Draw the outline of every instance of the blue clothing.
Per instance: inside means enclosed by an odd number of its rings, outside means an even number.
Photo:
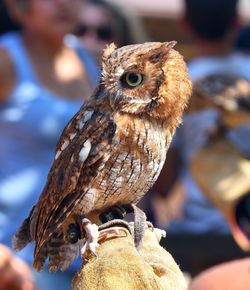
[[[56,143],[63,129],[67,123],[79,109],[82,103],[82,99],[76,100],[69,100],[56,95],[41,85],[34,72],[20,35],[15,33],[11,33],[3,36],[0,40],[0,46],[4,47],[8,52],[15,68],[16,76],[16,85],[11,95],[5,104],[0,104],[0,158],[1,162],[0,171],[0,242],[11,247],[11,238],[36,202],[45,184],[48,172],[54,157]],[[99,72],[91,58],[85,50],[76,46],[76,51],[83,60],[87,71],[91,72],[90,79],[95,86],[99,76]],[[28,247],[21,251],[18,255],[30,263],[33,259],[33,245],[29,245]]]
[[[209,75],[215,74],[219,74],[228,73],[233,75],[240,76],[250,81],[250,56],[239,52],[235,52],[226,56],[210,57],[198,57],[191,60],[188,64],[188,71],[193,82]]]
[[[64,272],[51,273],[46,270],[40,273],[35,271],[36,270],[32,269],[33,275],[37,285],[37,289],[35,290],[68,290],[72,289],[71,284],[72,284],[72,280],[76,273],[76,271],[70,271],[70,269]],[[81,267],[78,267],[78,271],[79,269]]]

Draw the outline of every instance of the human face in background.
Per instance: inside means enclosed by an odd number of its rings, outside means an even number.
[[[18,20],[23,26],[23,27],[39,34],[49,35],[53,37],[62,37],[66,34],[72,32],[76,24],[77,15],[80,3],[83,1],[81,0],[24,0],[27,1],[27,5],[24,10],[19,6],[19,15]],[[21,0],[15,0],[18,1],[23,1]]]
[[[78,25],[75,33],[79,38],[82,42],[85,47],[95,56],[98,61],[106,44],[116,40],[115,39],[114,30],[112,16],[110,12],[102,6],[89,3],[85,3],[87,4],[82,5],[78,15]]]

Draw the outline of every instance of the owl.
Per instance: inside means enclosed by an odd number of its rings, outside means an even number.
[[[227,73],[222,73],[218,74],[212,74],[198,80],[194,82],[193,87],[193,94],[188,107],[188,114],[200,110],[212,108],[219,110],[223,116],[226,115],[228,121],[229,117],[232,117],[230,121],[229,127],[237,125],[237,121],[245,122],[249,122],[250,96],[250,83],[246,80],[240,76],[234,75]]]
[[[34,240],[35,245],[33,266],[39,271],[43,268],[48,257],[50,271],[64,270],[70,265],[84,245],[84,238],[89,231],[85,221],[98,223],[99,215],[113,206],[136,204],[155,182],[163,166],[168,148],[176,128],[180,122],[182,114],[191,93],[191,84],[183,58],[174,48],[175,42],[150,42],[116,48],[113,43],[105,49],[103,53],[101,78],[98,86],[89,100],[82,106],[77,114],[73,117],[65,128],[57,145],[54,161],[48,175],[47,181],[38,201],[13,238],[13,246],[16,250],[20,250]],[[79,229],[80,239],[73,240],[68,238],[74,229]],[[80,217],[85,217],[83,223]]]
[[[250,82],[237,75],[233,75],[227,72],[226,73],[212,74],[198,80],[193,85],[193,93],[188,108],[189,112],[192,113],[208,109],[216,111],[219,116],[213,129],[205,132],[208,137],[206,144],[197,150],[190,163],[190,171],[194,180],[199,186],[208,199],[223,213],[231,229],[232,234],[236,241],[243,250],[250,251],[250,164],[249,160],[250,154],[250,113]]]

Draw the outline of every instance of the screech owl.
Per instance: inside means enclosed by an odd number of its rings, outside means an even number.
[[[137,203],[155,182],[163,166],[168,148],[175,130],[181,119],[182,114],[191,93],[191,84],[183,57],[173,48],[175,42],[151,42],[117,48],[112,44],[105,49],[103,54],[102,71],[100,83],[94,92],[92,98],[81,107],[79,111],[70,121],[64,130],[57,145],[54,162],[48,176],[46,185],[37,203],[14,237],[13,246],[16,250],[20,250],[30,242],[35,241],[34,266],[38,271],[43,268],[46,258],[49,257],[49,269],[53,271],[66,269],[78,254],[80,247],[84,244],[82,240],[71,243],[65,238],[70,227],[77,222],[76,216],[84,216],[94,221],[101,212],[115,205]]]
[[[242,77],[237,75],[233,75],[227,72],[228,73],[220,73],[208,75],[204,77],[199,79],[193,83],[193,92],[192,97],[189,103],[188,112],[193,112],[198,111],[203,109],[214,108],[223,112],[230,112],[235,114],[237,111],[246,112],[246,121],[249,120],[249,113],[247,112],[250,108],[250,82]],[[237,121],[238,115],[234,118],[233,122]]]

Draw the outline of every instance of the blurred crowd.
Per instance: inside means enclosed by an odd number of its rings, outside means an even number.
[[[89,97],[97,84],[100,76],[101,54],[106,45],[113,42],[119,47],[125,45],[147,41],[158,41],[157,36],[151,40],[141,18],[125,8],[103,0],[5,0],[0,3],[0,193],[0,290],[71,289],[71,279],[81,264],[78,259],[66,273],[49,274],[45,271],[39,274],[32,270],[33,247],[29,246],[17,254],[11,251],[11,238],[38,198],[43,188],[54,154],[56,143],[64,127]],[[193,83],[193,93],[189,106],[184,114],[183,123],[177,131],[162,171],[155,185],[140,204],[155,226],[166,229],[169,237],[191,236],[194,241],[201,235],[234,236],[235,240],[244,251],[250,251],[250,31],[249,27],[243,26],[237,11],[238,0],[183,0],[184,6],[183,14],[178,20],[183,34],[189,38],[192,45],[192,58],[188,60],[189,73]],[[241,267],[250,266],[250,260],[245,260],[221,269],[221,275],[214,270],[197,279],[191,289],[230,289],[226,288],[216,288],[216,279],[220,280],[225,272],[229,275]],[[189,259],[203,261],[190,253],[180,261],[180,268]],[[247,281],[247,271],[242,271],[242,281]],[[177,248],[186,248],[180,237]],[[194,273],[194,269],[186,267],[186,271]],[[169,37],[166,32],[165,40],[170,41]]]

